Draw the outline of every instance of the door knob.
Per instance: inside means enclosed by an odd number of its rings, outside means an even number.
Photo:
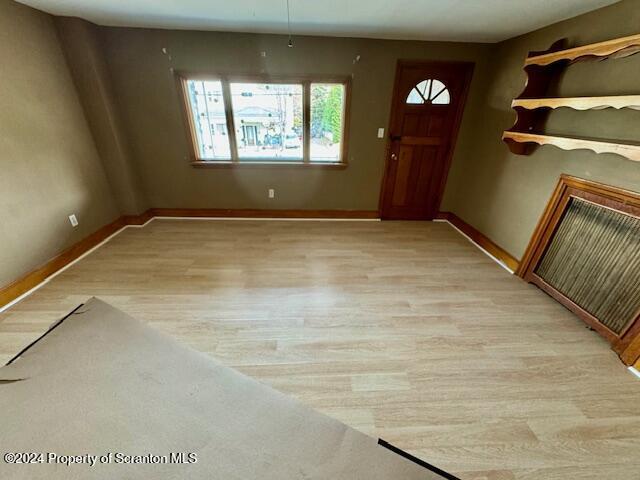
[[[395,161],[396,159],[397,161],[397,155],[394,153],[391,154],[391,159]]]

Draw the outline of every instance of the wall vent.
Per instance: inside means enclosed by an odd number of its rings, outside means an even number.
[[[532,239],[518,272],[526,280],[538,286],[575,313],[612,343],[616,351],[621,355],[640,331],[640,195],[631,192],[584,180],[563,176]]]
[[[574,197],[569,203],[555,233],[535,270],[536,274],[552,287],[595,317],[604,325],[618,335],[633,321],[640,308],[640,219]]]

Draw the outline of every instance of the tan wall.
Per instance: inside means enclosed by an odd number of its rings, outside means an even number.
[[[385,140],[376,138],[378,126],[387,128],[396,62],[400,59],[464,60],[477,62],[469,99],[455,156],[457,162],[473,153],[472,132],[482,120],[481,102],[489,69],[487,60],[491,46],[479,44],[408,42],[337,38],[303,37],[295,38],[295,48],[289,49],[285,36],[226,33],[113,28],[101,28],[107,61],[135,162],[150,204],[154,207],[340,209],[376,210],[384,162]],[[194,71],[218,71],[226,73],[319,74],[353,75],[353,87],[350,136],[349,167],[345,170],[332,170],[293,168],[195,169],[189,165],[187,140],[173,75],[169,68]],[[267,199],[267,188],[276,188],[276,199]]]
[[[638,0],[625,1],[499,44],[494,57],[495,76],[487,91],[483,119],[476,127],[474,143],[478,146],[472,154],[458,157],[452,168],[443,207],[451,210],[517,257],[521,257],[561,172],[634,190],[640,191],[640,164],[615,155],[593,153],[589,151],[564,151],[552,146],[541,147],[531,156],[512,155],[501,140],[502,131],[511,127],[516,117],[510,106],[512,99],[521,93],[526,79],[522,66],[528,51],[545,50],[557,39],[568,37],[571,44],[575,46],[640,33],[640,5]],[[568,68],[557,89],[559,96],[640,94],[640,54],[624,59],[578,63]],[[640,140],[640,112],[629,110],[618,111],[614,110],[582,112],[563,109],[551,113],[546,131],[559,134]]]
[[[138,214],[149,208],[143,193],[139,179],[131,159],[129,142],[123,129],[113,93],[110,79],[95,25],[79,18],[55,17],[58,34],[64,52],[90,128],[120,211],[124,214]]]
[[[46,261],[67,247],[116,218],[119,214],[115,204],[57,38],[52,17],[10,1],[0,1],[0,30],[3,39],[0,45],[0,133],[0,285],[7,284]],[[73,229],[67,218],[71,213],[76,213],[81,225]]]

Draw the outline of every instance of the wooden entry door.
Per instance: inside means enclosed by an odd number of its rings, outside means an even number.
[[[397,67],[389,132],[389,143],[381,196],[381,218],[388,219],[432,220],[437,215],[441,199],[473,69],[473,63],[457,62],[408,62],[400,61]]]

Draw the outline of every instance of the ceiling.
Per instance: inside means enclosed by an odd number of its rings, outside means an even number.
[[[293,34],[301,34],[329,36],[481,42],[498,42],[613,3],[619,0],[289,0]],[[101,25],[270,33],[287,33],[287,0],[19,0],[20,2],[56,15],[77,16]]]

